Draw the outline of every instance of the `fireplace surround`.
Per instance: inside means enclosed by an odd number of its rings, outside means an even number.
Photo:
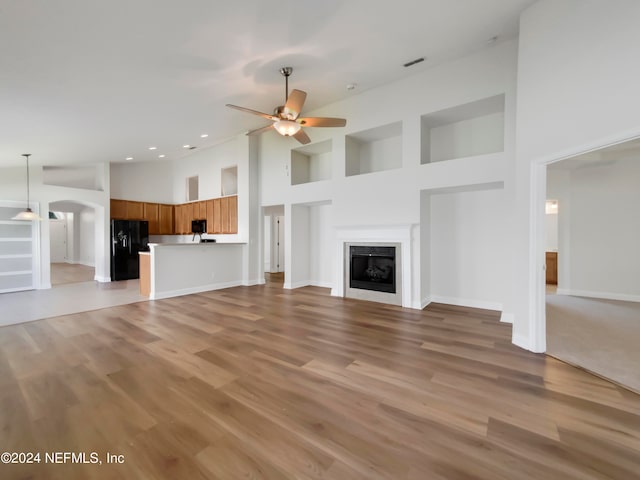
[[[420,309],[421,307],[419,291],[414,293],[414,285],[419,285],[413,277],[419,274],[419,269],[412,268],[412,259],[416,253],[414,243],[419,241],[419,224],[396,224],[392,225],[335,226],[334,285],[331,292],[332,296],[362,298],[359,294],[366,291],[356,289],[348,290],[349,245],[363,245],[396,246],[396,297],[390,298],[391,294],[384,292],[366,292],[374,294],[382,294],[376,298],[364,298],[362,299]]]

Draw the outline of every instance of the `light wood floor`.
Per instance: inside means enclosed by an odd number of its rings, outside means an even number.
[[[52,286],[90,281],[94,280],[95,272],[95,268],[86,265],[63,263],[51,263],[50,267],[51,271],[51,282]]]
[[[420,311],[328,296],[328,290],[308,286],[294,291],[259,285],[140,303],[0,328],[0,426],[2,451],[40,452],[44,462],[37,465],[0,465],[1,479],[351,479],[510,479],[634,479],[640,473],[640,397],[552,358],[523,351],[510,344],[511,326],[499,323],[497,313],[435,305]],[[43,452],[96,452],[104,464],[45,464]],[[105,464],[107,452],[123,456],[124,464]]]

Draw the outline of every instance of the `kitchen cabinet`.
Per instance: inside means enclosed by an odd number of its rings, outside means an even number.
[[[194,220],[195,218],[197,220],[206,219],[207,211],[206,207],[207,203],[206,201],[201,201],[197,203],[197,208],[194,203]],[[196,208],[198,212],[195,212]]]
[[[126,219],[131,220],[145,220],[144,211],[144,202],[127,201],[127,215]]]
[[[213,215],[212,225],[210,233],[217,234],[222,233],[221,212],[221,198],[217,198],[212,200],[213,204],[212,203],[213,212],[212,217]]]
[[[148,233],[151,235],[156,235],[160,234],[159,209],[159,205],[155,203],[146,203],[146,201],[143,205],[143,216],[144,220],[148,221]]]
[[[546,283],[548,284],[557,285],[558,281],[558,271],[557,256],[557,252],[546,252]]]
[[[111,199],[110,204],[110,219],[127,219],[127,201],[125,200]]]
[[[221,212],[222,234],[233,234],[237,233],[237,196],[229,196],[221,198]]]
[[[132,201],[116,199],[111,199],[111,218],[126,220],[147,220],[149,224],[149,235],[187,235],[191,233],[191,220],[207,219],[207,234],[237,234],[237,214],[237,195],[175,205]]]
[[[159,234],[164,235],[170,235],[175,233],[174,220],[174,205],[158,204],[159,216]]]

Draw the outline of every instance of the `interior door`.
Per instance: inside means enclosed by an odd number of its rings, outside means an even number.
[[[61,263],[67,261],[67,227],[66,220],[59,219],[55,220],[49,220],[50,224],[50,259],[51,263]]]
[[[277,272],[284,272],[285,268],[284,238],[284,216],[278,216],[274,218],[276,224],[274,230],[276,234],[274,244],[276,255],[275,262],[272,266],[272,271]]]

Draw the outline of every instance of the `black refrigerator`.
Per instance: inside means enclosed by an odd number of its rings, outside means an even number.
[[[139,278],[139,257],[138,253],[141,251],[148,251],[148,221],[115,220],[111,220],[111,281]]]

